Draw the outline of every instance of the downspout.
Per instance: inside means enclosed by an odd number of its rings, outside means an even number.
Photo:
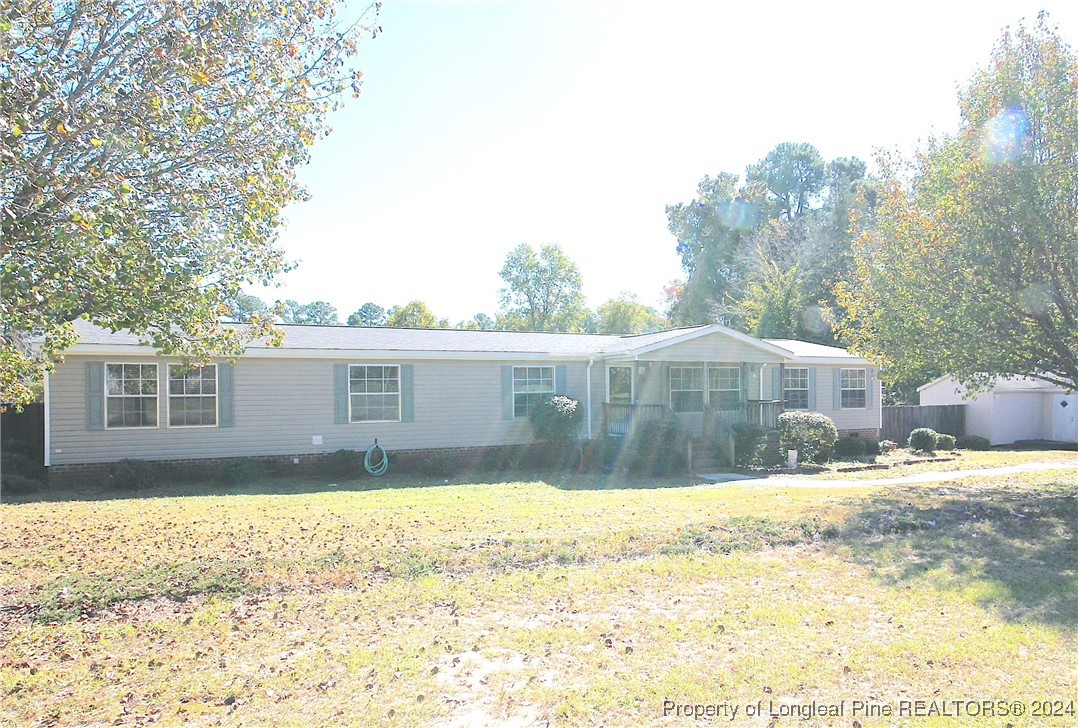
[[[764,384],[765,374],[767,363],[762,363],[760,368],[760,372],[758,380],[758,399],[762,402],[764,399],[763,394],[764,388]]]
[[[587,416],[587,434],[588,440],[591,440],[593,435],[592,396],[592,367],[594,363],[594,358],[589,356],[588,360],[586,382]]]
[[[43,407],[44,430],[43,445],[44,449],[43,460],[44,467],[50,467],[51,463],[51,434],[50,411],[50,376],[47,368],[44,372],[43,391],[44,402]]]

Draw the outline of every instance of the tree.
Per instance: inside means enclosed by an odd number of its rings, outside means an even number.
[[[888,378],[896,382],[940,371],[974,387],[998,375],[1025,375],[1073,388],[1078,381],[1078,236],[1078,57],[1041,15],[1032,31],[1023,26],[1002,36],[988,66],[978,71],[960,98],[962,121],[957,135],[934,142],[913,163],[889,157],[881,160],[885,175],[882,200],[873,225],[866,227],[855,244],[856,274],[838,290],[848,315],[847,332],[856,350],[883,364]]]
[[[826,184],[828,168],[818,150],[811,143],[780,143],[759,162],[746,169],[746,182],[763,182],[777,212],[776,216],[790,221],[805,212],[811,199],[822,191]]]
[[[459,322],[456,327],[457,329],[468,330],[496,330],[496,321],[485,313],[477,313],[473,318]]]
[[[619,296],[600,305],[597,312],[597,332],[607,334],[638,334],[654,332],[662,328],[664,321],[656,310],[641,303],[636,295],[629,292],[622,292]]]
[[[671,311],[671,318],[678,324],[689,325],[728,320],[734,301],[739,272],[735,265],[743,236],[759,224],[761,207],[759,203],[740,193],[737,188],[738,176],[720,172],[716,177],[705,176],[698,186],[697,198],[686,204],[681,203],[666,207],[669,231],[675,236],[682,265],[688,276]]]
[[[797,265],[784,269],[772,259],[763,266],[765,270],[751,281],[741,302],[744,317],[749,333],[759,338],[771,338],[792,339],[807,338],[802,335],[802,322],[808,308],[801,275]]]
[[[403,306],[394,306],[389,311],[386,326],[398,328],[424,328],[428,329],[439,328],[439,322],[423,301],[413,300]]]
[[[337,309],[326,301],[316,301],[305,304],[300,304],[294,300],[288,300],[284,302],[282,318],[283,323],[313,325],[340,325]]]
[[[364,304],[347,318],[347,326],[372,327],[386,326],[387,316],[385,309],[371,302]]]
[[[545,245],[537,252],[531,245],[521,244],[508,253],[500,275],[507,286],[500,290],[502,310],[498,323],[504,328],[515,330],[577,332],[585,330],[588,313],[582,291],[582,277],[577,267],[557,245]]]
[[[265,316],[271,313],[270,308],[263,300],[256,296],[240,293],[230,302],[228,317],[239,322],[249,322],[259,317]]]
[[[274,333],[272,316],[253,316],[250,328],[222,327],[218,323],[245,284],[269,282],[288,265],[275,243],[282,207],[305,197],[294,170],[308,160],[308,147],[328,131],[325,121],[347,87],[359,91],[360,76],[345,61],[355,53],[364,20],[345,26],[336,19],[336,0],[256,0],[250,3],[192,3],[139,0],[13,0],[0,19],[0,309],[5,331],[0,352],[0,401],[19,403],[43,366],[74,342],[73,320],[82,317],[109,329],[129,329],[162,351],[198,359],[239,355],[248,340]]]

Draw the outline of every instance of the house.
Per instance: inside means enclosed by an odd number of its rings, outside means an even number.
[[[219,362],[186,372],[177,358],[161,356],[131,333],[113,333],[81,321],[76,323],[80,339],[46,381],[46,461],[52,476],[89,470],[125,458],[185,462],[256,456],[302,464],[339,449],[364,450],[376,442],[397,455],[522,445],[534,441],[528,413],[543,399],[558,392],[579,400],[584,408],[580,436],[623,435],[644,418],[675,417],[696,439],[714,435],[736,420],[748,420],[773,428],[781,411],[789,409],[816,410],[833,418],[842,433],[879,438],[880,392],[875,369],[867,361],[838,348],[790,340],[760,340],[716,324],[634,336],[284,325],[284,345],[277,348],[254,342],[235,363]]]
[[[972,393],[963,385],[951,377],[941,377],[918,388],[921,405],[966,404],[966,434],[984,437],[993,445],[1006,445],[1025,440],[1040,440],[1073,443],[1078,443],[1078,393],[1039,380],[1020,377],[998,378],[988,391]]]

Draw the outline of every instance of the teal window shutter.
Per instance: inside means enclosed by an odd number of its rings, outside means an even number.
[[[513,368],[510,364],[501,366],[502,392],[502,419],[513,419],[514,415],[513,386]]]
[[[866,391],[865,400],[866,408],[870,409],[874,406],[873,403],[875,386],[873,378],[873,370],[870,368],[866,368]]]
[[[335,418],[335,424],[347,424],[349,415],[349,388],[349,365],[345,364],[334,364]]]
[[[104,389],[104,362],[86,362],[86,396],[87,430],[99,430],[104,429],[105,404]]]
[[[771,398],[774,400],[784,401],[782,386],[783,386],[782,377],[782,371],[781,367],[772,370],[772,394]]]
[[[817,370],[810,367],[808,371],[809,379],[808,384],[809,388],[808,395],[808,406],[810,411],[817,411]]]
[[[744,403],[749,400],[749,382],[750,372],[752,368],[751,365],[739,365],[740,396],[740,401]],[[707,387],[710,387],[710,379],[705,379]],[[705,372],[705,377],[709,377],[709,373]]]
[[[841,410],[841,368],[834,368],[833,385],[833,406],[836,411]]]
[[[401,419],[405,422],[409,422],[414,421],[414,410],[413,365],[400,365],[400,372],[401,404]]]
[[[234,366],[230,364],[217,364],[218,380],[218,427],[234,427]]]
[[[566,395],[567,393],[566,387],[567,377],[567,367],[563,365],[555,367],[555,394]]]

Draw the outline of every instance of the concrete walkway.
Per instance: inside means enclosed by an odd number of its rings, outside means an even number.
[[[707,481],[717,484],[734,483],[762,487],[831,488],[855,488],[933,483],[957,480],[969,477],[984,477],[1008,475],[1049,470],[1078,470],[1078,463],[1070,462],[1039,462],[1012,466],[940,472],[931,472],[891,478],[857,479],[821,479],[816,476],[766,476],[760,477],[734,473],[705,474],[697,476]]]

